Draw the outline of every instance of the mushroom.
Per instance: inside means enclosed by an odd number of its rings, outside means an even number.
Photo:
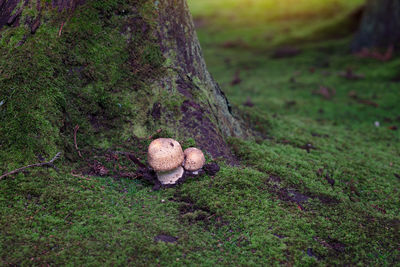
[[[198,174],[198,171],[202,168],[205,163],[205,158],[203,153],[200,149],[192,147],[185,149],[184,154],[185,155],[184,168],[188,171],[194,172],[192,173],[194,174]]]
[[[171,184],[175,184],[183,175],[184,171],[181,165],[184,160],[184,155],[182,149],[180,145],[176,140],[169,138],[160,138],[151,142],[148,149],[148,163],[154,170],[157,174],[158,179],[162,185]]]

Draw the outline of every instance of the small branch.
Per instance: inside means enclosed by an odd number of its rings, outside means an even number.
[[[158,134],[163,130],[161,128],[159,129],[153,134],[148,137],[149,140],[153,139],[153,137],[157,134]]]
[[[131,153],[126,153],[126,156],[132,161],[139,167],[144,168],[146,168],[146,165],[144,164]]]
[[[74,177],[75,177],[87,180],[87,181],[91,181],[91,179],[82,175],[73,173],[70,174]]]
[[[33,164],[26,166],[20,168],[4,174],[0,176],[0,180],[1,180],[5,177],[10,175],[18,173],[28,168],[35,167],[50,167],[55,168],[54,164],[53,164],[55,160],[56,160],[61,157],[61,152],[59,152],[54,156],[53,160],[52,158],[49,162],[44,162]]]
[[[65,216],[64,221],[66,221],[66,220],[72,213],[71,212],[66,215],[68,216]]]
[[[22,14],[23,8],[23,7],[20,9],[13,15],[8,19],[7,24],[8,26],[12,26],[17,19]]]
[[[76,125],[74,129],[74,141],[75,147],[77,151],[79,156],[82,158],[83,158],[77,144],[77,139],[76,135],[77,137],[77,132],[79,128],[79,125]]]
[[[135,173],[124,172],[120,172],[118,175],[119,177],[126,178],[135,179],[137,178],[141,176]]]
[[[62,31],[64,24],[64,22],[62,22],[61,26],[58,33],[58,36],[61,36]]]

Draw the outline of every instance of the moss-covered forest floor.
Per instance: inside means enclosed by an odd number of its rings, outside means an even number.
[[[326,1],[325,5],[318,5],[321,1],[300,1],[295,5],[283,7],[273,3],[282,1],[243,1],[244,7],[231,0],[191,0],[190,3],[209,70],[221,86],[237,113],[260,133],[255,138],[244,140],[232,138],[229,142],[241,166],[229,167],[220,158],[221,171],[212,177],[207,176],[189,180],[175,188],[153,191],[151,186],[134,179],[82,175],[80,171],[61,166],[60,174],[51,169],[36,169],[0,181],[0,265],[128,265],[141,266],[170,265],[229,266],[282,265],[347,265],[394,266],[400,261],[400,79],[400,56],[396,53],[387,61],[358,57],[348,52],[352,34],[346,30],[352,22],[352,13],[362,1]],[[131,163],[121,155],[104,151],[105,157],[97,159],[110,170],[119,164],[128,177],[133,170],[123,168]],[[139,139],[125,145],[136,148],[137,156],[144,160],[149,140]],[[193,141],[185,140],[183,148],[193,145]]]

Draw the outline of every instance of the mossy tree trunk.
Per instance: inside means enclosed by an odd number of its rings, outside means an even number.
[[[177,125],[179,125],[177,135],[182,135],[186,137],[194,137],[198,144],[215,156],[229,156],[229,151],[224,143],[224,136],[243,136],[244,132],[239,124],[231,114],[231,108],[227,99],[216,82],[213,80],[206,67],[194,26],[186,1],[187,0],[162,0],[156,5],[157,13],[157,28],[156,32],[161,50],[165,58],[172,60],[169,70],[168,75],[161,79],[161,88],[170,88],[171,86],[177,89],[177,93],[176,97],[184,100],[180,106],[181,114]],[[176,125],[176,121],[167,121],[170,125]]]
[[[396,0],[368,0],[359,31],[356,35],[352,45],[353,51],[357,51],[363,48],[379,48],[391,46],[400,46],[400,1]]]
[[[80,145],[105,147],[115,145],[134,136],[143,138],[153,133],[159,128],[163,128],[163,133],[180,140],[194,139],[199,146],[214,157],[224,157],[230,161],[235,161],[224,139],[229,136],[245,136],[245,131],[231,113],[231,109],[225,96],[208,72],[201,51],[190,14],[185,0],[103,0],[56,0],[50,1],[34,0],[2,0],[0,4],[1,49],[0,94],[0,121],[1,147],[0,160],[5,164],[14,160],[25,161],[39,154],[48,156],[61,149],[67,153],[74,151],[72,139],[74,126],[79,124]]]

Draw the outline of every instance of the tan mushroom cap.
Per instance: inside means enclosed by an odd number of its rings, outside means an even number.
[[[151,167],[157,172],[162,172],[172,170],[176,168],[182,164],[184,159],[184,155],[182,149],[180,145],[176,140],[169,138],[160,138],[151,142],[148,149],[148,162]]]
[[[191,148],[187,148],[184,152],[185,158],[184,168],[189,171],[194,171],[198,170],[203,167],[203,166],[205,163],[205,158],[203,152],[199,149],[192,147]]]

